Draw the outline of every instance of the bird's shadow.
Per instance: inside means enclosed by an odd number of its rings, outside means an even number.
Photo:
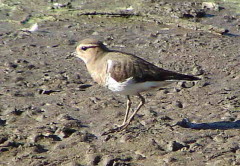
[[[177,125],[181,126],[181,127],[194,129],[198,130],[203,129],[218,129],[222,130],[235,129],[240,129],[240,120],[234,121],[223,121],[207,123],[193,123],[189,121],[189,120],[185,118],[186,119],[184,119],[176,124]]]

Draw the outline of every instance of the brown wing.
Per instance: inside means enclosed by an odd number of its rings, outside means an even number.
[[[162,69],[138,57],[132,55],[128,55],[128,58],[124,58],[118,59],[120,58],[113,59],[112,58],[111,63],[108,64],[108,70],[112,78],[119,82],[123,82],[127,79],[131,77],[133,77],[136,82],[155,81],[179,80],[191,80],[189,81],[195,80],[199,80],[199,78],[189,75],[180,74],[178,73]]]

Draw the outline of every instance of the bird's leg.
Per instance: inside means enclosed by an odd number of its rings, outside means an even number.
[[[137,108],[136,109],[127,121],[124,122],[126,123],[123,123],[120,127],[119,125],[120,130],[122,130],[126,128],[131,122],[133,119],[135,115],[145,103],[145,98],[139,94],[138,95],[138,96],[140,99],[141,100]]]
[[[132,103],[129,95],[127,95],[127,106],[125,115],[124,120],[122,124],[123,125],[126,123],[129,113],[131,106]]]
[[[129,98],[128,96],[128,100],[126,112],[123,124],[119,126],[116,128],[111,129],[101,134],[104,135],[108,135],[108,134],[121,131],[127,128],[127,127],[131,122],[133,119],[135,115],[145,103],[145,101],[144,97],[139,94],[138,95],[138,96],[141,100],[138,106],[131,116],[129,116],[131,117],[127,119],[129,112],[131,104],[130,96]]]

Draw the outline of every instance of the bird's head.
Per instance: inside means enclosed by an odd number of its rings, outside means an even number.
[[[76,49],[76,56],[83,60],[86,63],[93,59],[96,59],[101,56],[105,52],[108,50],[106,46],[100,41],[95,39],[88,38],[81,41],[80,42]]]

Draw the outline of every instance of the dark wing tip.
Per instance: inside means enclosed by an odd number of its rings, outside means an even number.
[[[162,72],[160,75],[160,79],[161,77],[164,81],[171,80],[177,80],[181,81],[179,80],[194,81],[201,80],[201,78],[191,75],[187,75],[174,72],[168,71],[164,71],[166,72]]]
[[[195,76],[189,75],[183,75],[183,79],[182,77],[183,80],[194,81],[201,80],[201,78]]]

